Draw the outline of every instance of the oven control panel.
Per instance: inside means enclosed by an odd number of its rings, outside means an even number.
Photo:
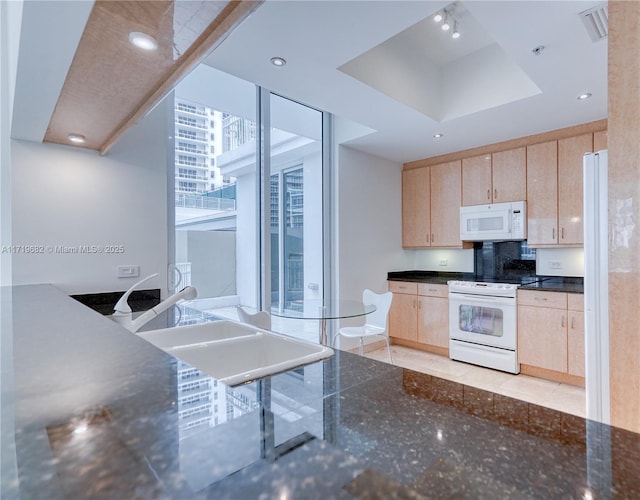
[[[465,293],[477,295],[499,296],[510,297],[515,297],[517,292],[517,288],[521,285],[509,283],[489,283],[481,282],[459,281],[448,281],[449,291],[451,293]]]

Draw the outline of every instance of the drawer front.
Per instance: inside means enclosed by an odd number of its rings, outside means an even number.
[[[574,311],[584,311],[584,295],[575,293],[568,293],[568,309]]]
[[[448,298],[448,285],[423,283],[418,283],[418,295],[424,296],[428,296],[444,298]]]
[[[530,290],[518,290],[517,299],[518,305],[524,305],[562,309],[567,309],[567,293],[563,292],[534,291]]]
[[[388,283],[389,292],[390,291],[394,293],[409,294],[417,295],[418,289],[418,283],[412,282],[390,281]]]

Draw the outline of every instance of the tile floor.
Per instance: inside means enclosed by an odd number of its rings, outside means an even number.
[[[452,360],[446,357],[409,348],[404,346],[392,345],[392,352],[393,360],[396,365],[475,387],[483,389],[575,415],[585,417],[586,410],[585,389],[578,387],[545,380],[521,374],[515,375]],[[365,356],[384,362],[389,362],[386,347],[378,349],[365,353]]]

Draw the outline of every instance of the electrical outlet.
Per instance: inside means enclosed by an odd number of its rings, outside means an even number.
[[[448,263],[447,259],[441,259],[439,262],[439,266],[447,266],[448,264]]]
[[[139,266],[135,265],[130,265],[124,266],[117,266],[117,277],[120,278],[139,277]]]
[[[561,261],[549,261],[550,268],[553,269],[562,269],[562,265]]]

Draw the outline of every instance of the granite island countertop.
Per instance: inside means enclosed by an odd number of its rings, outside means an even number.
[[[2,463],[2,498],[268,498],[639,498],[640,435],[496,394],[339,351],[330,359],[233,388],[226,388],[49,286],[34,285],[0,289],[3,315],[2,344],[3,456],[10,456],[15,443],[15,464]],[[215,404],[225,406],[217,421],[213,418]],[[6,364],[7,352],[13,352],[12,363]],[[12,425],[4,419],[13,414]]]
[[[544,276],[532,275],[507,277],[498,279],[477,276],[472,273],[460,273],[412,270],[410,271],[396,271],[388,272],[387,277],[388,281],[400,281],[426,283],[446,285],[449,280],[469,281],[480,282],[498,282],[519,284],[521,288],[542,291],[551,291],[573,293],[584,293],[584,289],[583,278]]]

